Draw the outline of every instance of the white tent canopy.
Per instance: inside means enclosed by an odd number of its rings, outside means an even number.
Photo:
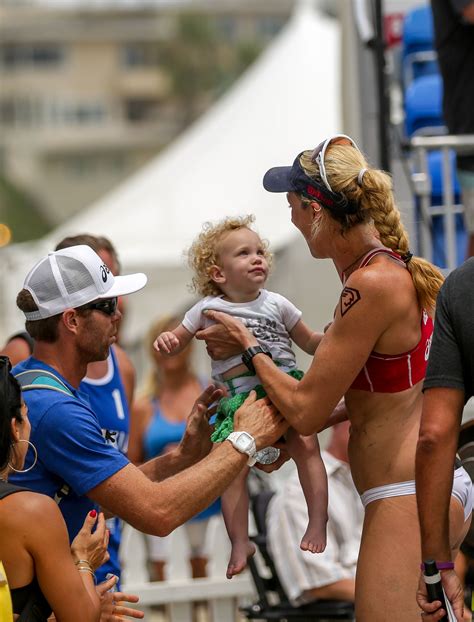
[[[21,288],[22,279],[33,261],[67,235],[85,232],[109,237],[118,249],[125,271],[145,270],[152,279],[144,294],[130,299],[130,308],[139,305],[131,315],[148,322],[148,318],[182,304],[186,294],[185,281],[190,280],[183,267],[183,252],[200,230],[204,221],[219,219],[227,215],[252,213],[256,215],[256,228],[270,242],[272,250],[278,250],[288,244],[296,234],[285,205],[285,196],[266,193],[262,186],[263,173],[272,166],[290,164],[299,151],[313,147],[325,137],[341,130],[339,34],[337,21],[318,14],[306,3],[300,3],[283,31],[228,93],[166,149],[141,170],[100,200],[54,231],[28,252],[28,266],[24,265],[24,250],[12,248],[9,259],[22,273],[16,276],[9,274],[9,280],[15,282],[15,292]],[[133,333],[141,333],[143,329],[134,326]]]
[[[339,128],[337,31],[334,22],[318,15],[309,7],[302,5],[298,10],[282,34],[235,86],[199,120],[170,146],[140,171],[103,198],[56,230],[49,238],[50,246],[67,234],[83,231],[106,235],[112,239],[128,269],[152,265],[175,265],[182,262],[182,251],[198,233],[204,221],[218,219],[231,214],[255,213],[257,226],[276,248],[285,244],[294,232],[285,209],[284,198],[266,193],[262,186],[262,177],[267,168],[281,164],[290,164],[300,150],[313,147],[327,134]]]

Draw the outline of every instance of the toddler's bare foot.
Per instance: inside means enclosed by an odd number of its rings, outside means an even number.
[[[300,547],[303,551],[309,551],[313,553],[322,553],[326,547],[326,521],[319,524],[313,524],[310,522],[301,542]]]
[[[241,573],[245,568],[247,564],[247,559],[255,554],[256,548],[254,544],[248,540],[245,540],[241,542],[236,542],[232,544],[231,554],[227,569],[226,576],[229,580],[234,576]]]

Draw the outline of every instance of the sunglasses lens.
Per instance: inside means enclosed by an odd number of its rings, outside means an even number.
[[[108,299],[98,303],[98,309],[102,311],[108,315],[112,316],[115,312],[117,308],[117,298],[111,298],[113,299]]]
[[[100,311],[110,316],[114,315],[117,309],[118,305],[118,298],[111,298],[109,299],[102,300],[88,304],[86,308]]]

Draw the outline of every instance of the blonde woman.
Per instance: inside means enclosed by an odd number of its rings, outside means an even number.
[[[157,331],[172,330],[179,324],[179,320],[171,316],[164,316],[157,320],[150,329],[145,345],[150,356],[151,367],[141,397],[134,403],[132,416],[128,454],[131,461],[138,464],[169,451],[179,443],[185,431],[187,417],[193,404],[206,385],[205,380],[197,378],[191,365],[192,347],[187,348],[174,358],[167,358],[154,350],[153,341]],[[186,524],[186,528],[190,549],[190,564],[193,578],[205,577],[208,558],[205,542],[210,517],[219,513],[221,504],[217,501]],[[154,536],[147,536],[149,552],[151,579],[161,581],[166,578],[166,564],[169,557],[171,536],[162,538]]]
[[[269,397],[289,423],[302,435],[312,434],[331,424],[331,414],[341,397],[345,397],[351,428],[349,452],[352,475],[365,507],[365,517],[356,580],[356,618],[358,622],[383,622],[391,618],[409,622],[419,620],[420,612],[415,600],[421,559],[419,530],[414,484],[415,460],[422,401],[422,386],[431,339],[433,311],[442,276],[434,266],[410,253],[409,242],[394,200],[390,178],[383,172],[371,167],[352,139],[340,135],[327,139],[315,149],[299,153],[292,166],[270,169],[263,179],[267,191],[286,192],[293,223],[301,232],[314,258],[332,258],[342,282],[342,291],[332,324],[319,345],[309,371],[299,383],[280,371],[267,356],[258,353],[251,359]],[[211,312],[210,316],[224,325],[225,329],[211,327],[202,332],[212,356],[219,359],[255,346],[257,342],[241,323],[223,313]],[[451,547],[456,550],[469,526],[472,503],[467,474],[461,469],[455,472],[453,494],[451,498]]]

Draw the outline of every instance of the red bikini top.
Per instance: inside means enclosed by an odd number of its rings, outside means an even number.
[[[433,330],[433,321],[427,312],[423,309],[421,320],[421,338],[417,345],[410,351],[400,354],[391,355],[372,352],[350,388],[365,391],[385,393],[396,393],[407,389],[415,385],[425,377]],[[406,265],[398,254],[388,249],[380,248],[369,252],[358,267],[365,267],[373,257],[379,254],[387,254],[406,268]]]

